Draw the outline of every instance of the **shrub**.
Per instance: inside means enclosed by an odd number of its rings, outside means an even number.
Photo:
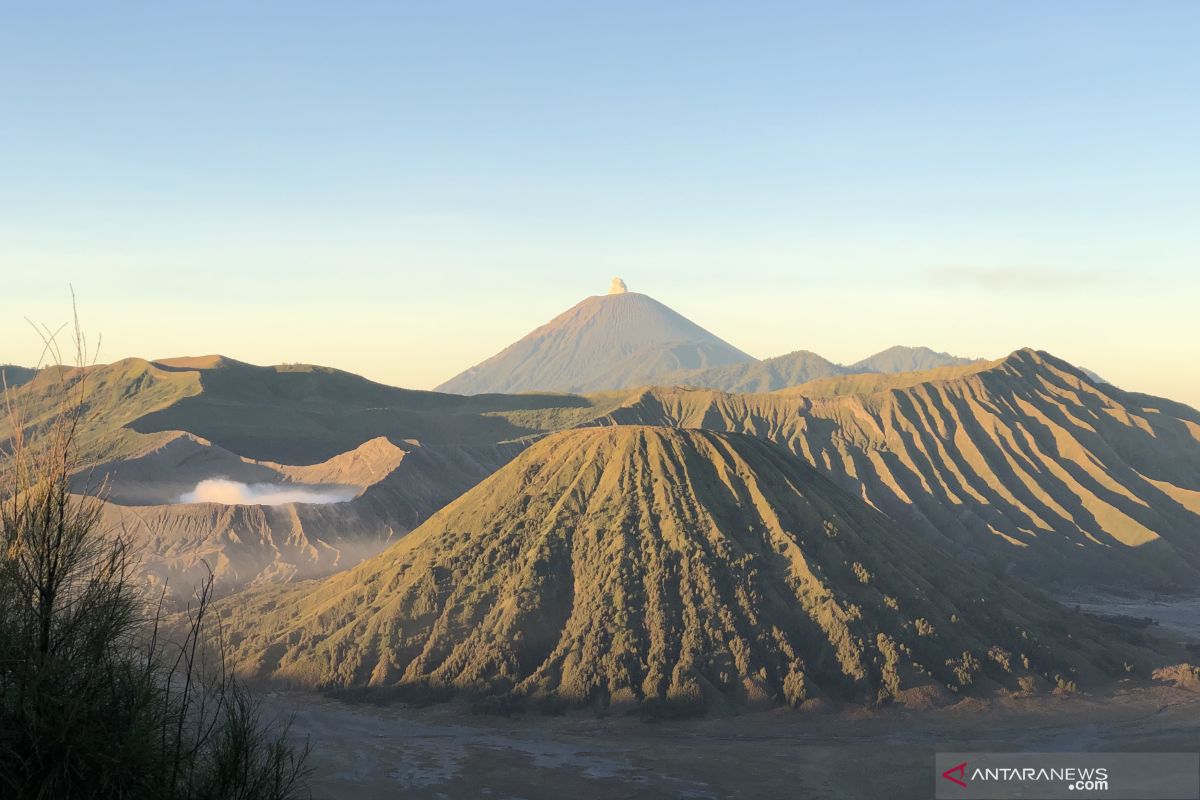
[[[218,628],[209,624],[212,577],[201,588],[177,642],[160,635],[158,604],[150,602],[136,576],[136,560],[122,534],[101,527],[102,501],[95,496],[71,494],[71,480],[84,469],[76,455],[75,435],[87,410],[85,344],[76,324],[77,369],[56,368],[58,405],[53,418],[29,425],[11,391],[4,393],[10,433],[0,470],[0,796],[16,798],[154,798],[158,800],[285,800],[304,788],[306,748],[298,751],[287,742],[287,727],[263,723],[258,702],[225,669]],[[45,337],[46,353],[56,363],[63,363],[52,335]]]

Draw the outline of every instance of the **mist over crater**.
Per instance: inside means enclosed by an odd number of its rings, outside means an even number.
[[[201,480],[193,490],[180,495],[178,503],[216,503],[228,505],[280,505],[292,503],[324,504],[344,502],[354,498],[358,491],[352,487],[338,486],[303,486],[263,483],[252,484],[221,478]]]

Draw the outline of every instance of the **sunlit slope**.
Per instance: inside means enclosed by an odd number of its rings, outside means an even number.
[[[1029,592],[1013,590],[1008,579],[957,562],[848,494],[786,451],[754,437],[664,428],[621,426],[563,432],[546,437],[388,550],[345,574],[288,588],[264,587],[240,595],[223,606],[234,655],[243,670],[324,686],[415,686],[565,702],[697,709],[707,706],[799,705],[818,697],[867,702],[907,697],[910,690],[939,691],[1009,686],[1045,687],[1140,668],[1142,656],[1124,642],[1129,631],[1104,629]]]
[[[1023,349],[998,362],[892,376],[844,376],[768,395],[732,395],[702,390],[650,389],[604,419],[609,423],[669,425],[751,433],[782,444],[846,488],[910,528],[919,529],[961,552],[1012,564],[1024,575],[1089,588],[1105,585],[1172,590],[1194,588],[1200,575],[1200,412],[1183,405],[1098,384],[1067,363],[1042,352]]]
[[[752,362],[756,360],[647,295],[629,292],[589,297],[485,361],[448,380],[437,390],[469,395],[493,392],[558,391],[578,393],[609,390],[661,382],[670,374],[742,362]]]
[[[18,387],[10,389],[13,401],[30,430],[35,431],[47,425],[63,407],[64,390],[76,396],[79,382],[84,381],[85,403],[77,444],[84,460],[91,463],[133,456],[163,445],[169,437],[159,435],[139,436],[128,427],[135,420],[200,393],[202,389],[198,373],[169,371],[143,359],[131,358],[108,364],[81,369],[65,367],[46,367]],[[0,421],[0,442],[12,436],[9,419],[5,415]]]

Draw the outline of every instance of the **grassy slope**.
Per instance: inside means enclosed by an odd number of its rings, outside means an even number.
[[[54,367],[44,369],[23,385],[12,390],[30,428],[36,430],[47,424],[60,405],[64,387],[71,387],[84,380],[87,393],[85,415],[78,443],[85,462],[96,463],[134,456],[160,445],[169,437],[159,435],[148,437],[138,435],[127,427],[137,419],[195,395],[201,391],[198,373],[166,371],[145,360],[132,358],[105,365],[91,367],[84,371],[72,368]],[[8,419],[0,419],[0,441],[12,436]]]

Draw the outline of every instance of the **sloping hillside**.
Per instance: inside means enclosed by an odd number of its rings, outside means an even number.
[[[1012,567],[1028,577],[1068,587],[1101,585],[1170,591],[1193,589],[1200,574],[1200,412],[1186,406],[1096,383],[1074,367],[1041,351],[1021,350],[1001,361],[899,376],[845,376],[767,395],[732,395],[702,390],[658,389],[646,391],[604,419],[610,424],[654,424],[751,433],[781,444],[907,528],[921,530],[954,551]]]
[[[971,691],[1003,685],[1018,688],[1093,681],[1134,668],[1150,655],[1122,642],[1131,632],[1095,624],[986,571],[970,570],[842,491],[802,462],[758,438],[673,429],[618,426],[558,433],[541,441],[385,552],[346,573],[313,584],[255,589],[224,605],[232,650],[244,670],[321,686],[405,686],[601,707],[633,705],[679,713],[717,706],[801,705],[813,698],[874,702],[906,698],[911,690]]]
[[[77,440],[81,456],[86,462],[96,462],[134,456],[164,444],[169,437],[158,435],[150,437],[139,436],[128,427],[135,420],[202,392],[198,372],[168,372],[142,359],[130,358],[109,364],[86,368],[51,367],[40,370],[31,380],[11,390],[14,404],[19,408],[28,429],[35,431],[47,425],[62,408],[64,393],[84,379],[86,390],[86,411]],[[13,435],[8,417],[0,417],[0,442],[6,441]]]

